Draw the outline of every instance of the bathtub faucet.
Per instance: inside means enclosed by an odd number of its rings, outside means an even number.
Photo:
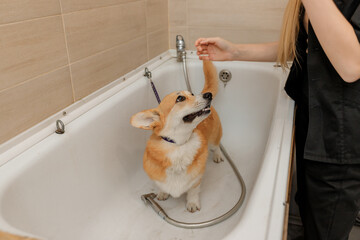
[[[177,60],[178,62],[182,62],[183,60],[186,56],[185,46],[185,42],[183,36],[181,35],[177,35],[176,38],[176,42],[177,56]]]

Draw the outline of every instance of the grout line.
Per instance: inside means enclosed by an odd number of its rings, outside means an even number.
[[[188,21],[189,23],[188,18],[188,2],[189,1],[185,0],[185,25],[188,26]]]
[[[270,32],[278,32],[281,30],[279,29],[268,29],[270,28],[265,29],[257,28],[245,27],[239,26],[241,27],[231,26],[225,26],[227,25],[221,26],[222,25],[217,26],[213,26],[195,25],[189,25],[188,24],[187,29],[196,28],[196,29],[211,30],[213,29],[218,30],[224,30],[229,31],[229,30],[237,32],[242,32],[247,31],[245,32],[251,31],[256,32],[260,32],[264,34],[266,34]]]
[[[153,31],[148,32],[148,34],[151,34],[165,30],[168,30],[168,28],[166,27],[162,28],[160,28]]]
[[[127,0],[127,1],[119,3],[103,6],[96,7],[84,9],[77,10],[64,13],[62,14],[64,15],[68,15],[80,12],[89,11],[97,9],[100,9],[112,7],[123,5],[131,3],[134,3],[144,1],[142,0]]]
[[[23,23],[34,21],[35,21],[48,18],[55,17],[59,17],[61,16],[61,12],[60,14],[51,15],[47,16],[37,17],[29,19],[27,19],[19,21],[12,22],[0,24],[0,27],[12,25]]]
[[[146,36],[146,40],[147,54],[147,60],[149,60],[150,55],[150,51],[149,48],[150,50],[149,39],[149,35],[147,32]]]
[[[145,4],[145,21],[146,35],[147,51],[147,60],[149,60],[149,55],[150,57],[149,50],[150,47],[149,46],[148,26],[148,21],[147,6],[147,0],[144,0]]]
[[[61,12],[58,14],[51,15],[38,17],[34,17],[29,19],[17,20],[9,22],[1,23],[0,22],[0,27],[10,25],[26,22],[34,21],[35,20],[44,19],[57,16],[67,15],[79,12],[91,10],[104,8],[127,4],[129,3],[133,3],[143,1],[141,0],[134,0],[136,1],[131,0],[127,0],[127,1],[119,3],[106,6],[103,6],[86,9],[77,10],[72,12],[62,13],[62,9],[61,8]],[[58,0],[60,1],[62,0]],[[61,6],[61,3],[60,4]]]
[[[68,64],[69,68],[70,76],[71,85],[72,89],[73,103],[76,101],[75,98],[75,91],[73,78],[72,73],[72,69],[70,63],[69,49],[68,44],[66,31],[64,17],[63,13],[62,0],[59,0],[60,7],[62,15],[61,13],[61,15],[63,27],[64,39],[66,48]]]
[[[63,65],[61,66],[56,68],[50,71],[43,73],[40,74],[36,76],[21,82],[14,85],[10,87],[0,90],[0,94],[3,93],[3,92],[19,86],[25,84],[38,78],[42,77],[46,75],[62,69],[64,69],[69,66],[67,65]]]
[[[101,51],[97,52],[93,54],[80,59],[70,63],[70,66],[87,59],[101,54],[114,49],[120,47],[122,45],[126,44],[130,42],[138,39],[143,37],[147,38],[147,34],[143,34],[143,35],[136,36],[136,37],[127,41],[117,44],[116,45]]]
[[[171,33],[170,29],[171,25],[170,27],[170,1],[172,0],[168,0],[167,2],[168,6],[167,9],[167,13],[168,19],[167,17],[168,27],[168,51],[170,48],[170,31]]]
[[[186,28],[185,33],[186,31],[186,38],[188,39],[186,39],[189,43],[190,41],[189,28],[189,24],[188,17],[189,19],[188,14],[189,16],[188,11],[188,0],[185,0],[186,7],[185,5],[186,13],[185,12],[186,17],[186,22],[185,24]]]

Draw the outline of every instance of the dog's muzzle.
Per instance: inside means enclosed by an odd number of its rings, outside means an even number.
[[[208,92],[206,93],[204,93],[203,96],[204,99],[208,100],[208,104],[204,108],[199,111],[192,113],[183,117],[183,121],[186,123],[191,123],[196,117],[200,117],[200,116],[209,114],[211,112],[210,108],[212,99],[212,93]]]

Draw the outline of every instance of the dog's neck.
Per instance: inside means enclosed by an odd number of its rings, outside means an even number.
[[[176,130],[170,131],[162,131],[161,135],[159,136],[165,141],[178,145],[182,145],[189,141],[194,131],[194,129],[188,130],[189,131],[179,130],[181,131],[174,129]]]

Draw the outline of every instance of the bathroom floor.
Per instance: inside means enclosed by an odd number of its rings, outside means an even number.
[[[349,240],[356,240],[360,239],[360,227],[356,226],[354,226],[350,234]]]

